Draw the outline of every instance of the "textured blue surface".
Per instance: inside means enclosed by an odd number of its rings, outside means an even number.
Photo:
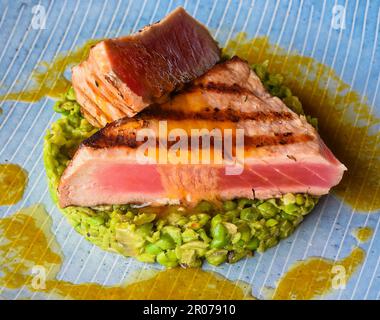
[[[333,67],[340,76],[362,95],[367,97],[375,113],[380,114],[379,77],[380,72],[379,23],[380,1],[310,1],[306,0],[292,1],[171,1],[167,0],[149,1],[145,0],[133,1],[102,0],[84,1],[67,0],[63,1],[38,1],[2,0],[0,4],[0,82],[3,88],[11,91],[20,83],[24,83],[38,62],[52,60],[57,53],[73,49],[90,38],[100,38],[127,34],[161,18],[181,4],[194,16],[208,26],[221,45],[240,31],[246,31],[249,36],[269,35],[271,42],[278,43],[285,48],[294,49]],[[15,206],[0,208],[0,216],[6,216],[20,208],[40,202],[44,203],[54,222],[54,231],[66,257],[60,278],[78,283],[92,281],[108,284],[117,284],[123,281],[132,271],[151,267],[127,258],[105,252],[90,244],[75,233],[52,203],[48,193],[42,158],[42,142],[46,129],[57,117],[52,110],[53,100],[45,99],[37,103],[5,102],[0,105],[4,111],[0,118],[0,162],[20,163],[29,173],[30,180],[23,200]],[[347,255],[356,242],[351,233],[354,228],[367,225],[375,230],[374,237],[367,243],[360,246],[367,252],[366,261],[357,273],[352,277],[345,290],[336,291],[324,298],[339,299],[380,299],[380,245],[379,214],[358,214],[331,195],[324,198],[315,210],[303,223],[295,234],[264,254],[240,262],[232,266],[224,265],[216,270],[231,279],[239,279],[252,283],[254,295],[260,297],[264,286],[274,286],[276,280],[297,260],[312,256],[322,256],[330,258],[341,258]],[[39,3],[45,7],[47,14],[46,29],[33,29],[31,22],[33,16],[32,7]],[[333,4],[343,5],[346,9],[345,30],[335,30],[331,25]],[[6,292],[8,298],[25,297],[26,291]],[[213,269],[210,265],[205,269]]]

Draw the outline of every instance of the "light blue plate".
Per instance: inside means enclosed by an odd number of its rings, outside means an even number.
[[[188,12],[207,25],[222,45],[239,31],[246,31],[249,36],[260,35],[269,35],[271,41],[287,48],[295,49],[333,67],[339,75],[357,91],[367,97],[375,112],[380,115],[379,76],[380,72],[379,23],[380,1],[322,1],[318,0],[270,1],[202,1],[140,0],[136,1],[112,0],[75,0],[39,1],[2,0],[0,6],[0,82],[4,88],[12,90],[20,83],[25,83],[32,70],[39,61],[51,61],[58,52],[70,50],[83,43],[90,38],[101,38],[128,34],[163,17],[179,5],[185,6]],[[94,281],[104,284],[120,284],[132,271],[152,267],[118,255],[104,252],[86,241],[72,229],[52,202],[48,193],[42,158],[43,138],[46,130],[58,117],[52,110],[53,100],[45,99],[35,104],[12,102],[0,103],[4,111],[0,118],[0,163],[8,162],[21,164],[28,172],[30,180],[23,200],[15,206],[0,208],[0,216],[6,216],[23,207],[43,202],[54,220],[54,230],[66,258],[59,277],[76,283]],[[321,256],[331,258],[341,258],[347,255],[356,243],[351,233],[354,228],[366,225],[375,229],[374,237],[367,243],[360,246],[367,252],[366,261],[349,282],[345,290],[337,290],[325,297],[331,299],[380,299],[380,245],[379,214],[358,214],[332,195],[323,198],[318,206],[301,225],[295,234],[264,254],[232,265],[224,265],[216,270],[230,279],[240,279],[252,284],[254,296],[261,297],[265,286],[273,286],[280,275],[297,260],[312,256]],[[332,22],[334,4],[345,6],[345,30]],[[39,3],[46,9],[46,29],[40,29],[41,21],[36,20],[31,8]],[[27,292],[6,292],[7,298],[22,297]],[[205,269],[215,269],[206,264]]]

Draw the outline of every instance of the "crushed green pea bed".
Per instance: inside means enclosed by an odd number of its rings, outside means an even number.
[[[204,201],[200,202],[195,208],[189,209],[179,206],[168,206],[161,208],[159,213],[153,207],[136,208],[131,205],[123,205],[88,207],[68,207],[61,210],[73,227],[88,240],[103,249],[119,253],[125,256],[133,256],[142,261],[152,263],[157,262],[166,267],[200,267],[205,259],[211,265],[219,265],[225,262],[233,263],[256,252],[263,252],[291,234],[318,202],[318,198],[305,194],[286,194],[282,198],[265,200],[237,199],[226,201],[221,204],[215,204]],[[74,92],[71,88],[62,99],[55,104],[54,110],[63,116],[51,126],[46,135],[44,145],[44,161],[52,199],[57,203],[57,187],[61,176],[79,144],[97,131],[81,115],[80,106],[75,100]],[[279,97],[293,110],[299,114],[303,114],[302,106],[298,98],[292,95],[290,89],[282,85],[282,75],[272,75],[268,73],[266,63],[252,66],[270,93]],[[317,119],[306,117],[310,123],[317,127]]]

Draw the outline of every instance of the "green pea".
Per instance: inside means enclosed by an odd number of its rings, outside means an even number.
[[[281,92],[281,96],[285,98],[287,97],[291,97],[292,95],[291,90],[287,87],[283,86],[281,89],[282,93]]]
[[[227,259],[227,257],[228,251],[223,249],[212,249],[208,251],[207,250],[205,257],[208,263],[212,265],[217,266],[226,261]]]
[[[79,207],[78,210],[81,214],[84,214],[88,216],[95,217],[99,217],[95,211],[90,209],[91,208],[83,207]]]
[[[236,209],[237,205],[238,204],[234,201],[230,200],[223,202],[223,207],[225,211],[228,211]]]
[[[266,78],[267,74],[267,70],[266,67],[260,64],[258,64],[253,67],[255,71],[255,72],[262,81]]]
[[[177,212],[174,212],[167,215],[167,219],[170,225],[178,226],[182,226],[186,224],[189,220],[187,217],[182,214]]]
[[[227,255],[227,259],[229,263],[234,263],[238,261],[247,256],[248,252],[246,250],[242,249],[234,250],[229,251]]]
[[[145,252],[149,254],[156,255],[163,251],[162,250],[160,247],[155,244],[149,243],[151,244],[148,244],[145,248]]]
[[[178,264],[178,259],[176,254],[174,250],[167,250],[169,251],[159,253],[156,258],[157,262],[164,266],[169,268],[176,267]]]
[[[286,213],[283,211],[280,212],[280,217],[285,220],[292,221],[296,219],[296,216],[292,215],[290,215]]]
[[[203,226],[197,221],[191,221],[185,225],[186,228],[190,228],[196,230],[200,229]]]
[[[236,244],[240,241],[241,237],[241,234],[242,233],[238,232],[232,236],[231,241],[232,244]]]
[[[150,236],[152,231],[153,225],[152,223],[147,223],[137,227],[136,229],[136,233],[144,237],[145,238]]]
[[[181,250],[179,262],[182,267],[185,268],[194,268],[201,267],[202,263],[202,260],[198,258],[196,250]]]
[[[279,209],[277,208],[271,203],[267,201],[258,206],[258,208],[263,216],[266,219],[274,217],[279,211]]]
[[[248,225],[244,224],[241,224],[238,229],[241,235],[241,240],[245,241],[243,242],[248,242],[250,240],[251,236],[251,231]]]
[[[159,219],[155,224],[155,226],[157,230],[161,230],[167,223],[167,221],[163,219]]]
[[[133,223],[137,225],[141,225],[147,223],[149,223],[155,220],[156,216],[156,214],[150,213],[143,213],[134,217],[133,222]]]
[[[291,109],[296,113],[299,114],[304,114],[304,113],[301,102],[299,101],[298,97],[294,96],[290,96],[283,99],[284,103]]]
[[[173,240],[170,236],[166,235],[162,235],[159,240],[155,243],[157,246],[163,250],[173,249],[175,246],[175,244]]]
[[[103,225],[104,223],[105,222],[103,217],[101,216],[96,216],[92,217],[88,217],[87,220],[90,225],[95,226]]]
[[[260,213],[257,208],[252,207],[248,207],[241,210],[240,214],[240,218],[243,220],[248,221],[252,221],[256,220],[260,217]]]
[[[184,233],[183,231],[182,234],[182,238],[184,242],[190,242],[188,241],[198,240],[198,233],[192,229],[185,229]]]
[[[210,247],[219,249],[224,247],[228,242],[228,233],[227,229],[223,226],[224,225],[220,223],[215,226],[215,227],[211,229],[211,234],[212,232],[213,239],[210,244]]]
[[[281,239],[288,237],[293,232],[294,228],[292,224],[288,221],[284,220],[286,221],[282,221],[280,225],[280,235],[279,235]]]
[[[261,231],[257,233],[256,236],[259,240],[265,240],[269,238],[270,238],[271,235],[270,234],[269,230],[266,228],[264,228],[260,230]]]
[[[265,219],[261,219],[263,220],[255,221],[249,224],[253,227],[253,228],[261,230],[265,224],[266,219],[265,221]]]
[[[291,204],[286,205],[283,207],[283,211],[288,214],[292,215],[296,215],[297,216],[301,214],[299,210],[299,206],[294,203]]]
[[[304,204],[305,200],[302,194],[297,194],[296,197],[296,204],[300,206],[302,206]]]
[[[239,210],[235,209],[233,210],[227,211],[224,215],[224,217],[226,217],[228,221],[231,221],[235,219],[239,216]]]
[[[223,220],[222,216],[219,214],[215,215],[211,220],[211,230],[218,224],[220,224]]]
[[[297,216],[296,219],[295,218],[292,222],[294,226],[296,226],[300,224],[303,220],[303,216],[301,215],[299,216]]]
[[[140,262],[150,263],[154,263],[156,260],[156,255],[147,253],[142,253],[144,254],[141,254],[137,256],[136,255],[137,260],[142,261]]]
[[[157,242],[159,239],[161,234],[160,231],[155,231],[157,232],[152,232],[154,233],[150,236],[146,237],[146,241],[147,240],[152,243]]]
[[[278,240],[275,238],[269,238],[271,239],[267,239],[265,242],[265,244],[266,248],[270,248],[274,246],[278,243]]]
[[[268,227],[272,227],[278,224],[278,221],[274,219],[270,219],[266,221],[266,226]]]
[[[276,225],[277,226],[273,226],[269,228],[269,232],[272,238],[273,237],[278,237],[280,233],[280,230],[278,226]]]
[[[176,224],[181,227],[185,225],[189,221],[188,218],[187,218],[183,216],[178,220],[177,219],[177,223]]]
[[[264,240],[262,240],[262,242],[261,240],[257,249],[256,249],[259,253],[263,253],[267,248]]]
[[[166,226],[162,228],[161,232],[164,234],[166,234],[171,237],[176,244],[181,245],[182,243],[181,229],[177,227],[171,226]]]
[[[310,117],[312,116],[308,116],[306,117],[308,122],[315,128],[317,129],[318,132],[318,119],[316,118]]]
[[[245,198],[241,198],[240,200],[239,198],[238,205],[238,209],[242,209],[246,207],[246,206],[250,206],[255,203],[254,202],[254,201],[250,199]]]
[[[208,236],[205,230],[203,229],[199,229],[198,232],[199,235],[202,240],[207,243],[211,242],[211,240]]]
[[[197,217],[198,221],[200,225],[200,226],[204,226],[210,219],[210,216],[207,214],[198,214]]]
[[[199,250],[206,249],[208,248],[208,244],[202,241],[194,241],[186,243],[181,246],[181,249],[186,250],[190,250],[188,249],[195,250]]]
[[[236,249],[240,249],[245,248],[246,242],[247,241],[244,241],[241,239],[238,241],[234,244],[233,243],[233,247],[234,251]]]
[[[255,251],[258,247],[260,242],[259,239],[258,239],[254,237],[255,238],[253,238],[247,243],[246,248],[253,251],[254,249]]]
[[[65,97],[68,100],[75,101],[76,99],[75,95],[75,91],[74,91],[73,87],[70,87],[68,91],[66,92]]]
[[[212,211],[213,210],[213,206],[210,202],[206,201],[201,201],[196,205],[195,210],[197,212],[204,212],[208,213]]]
[[[286,194],[282,197],[282,201],[284,204],[285,205],[292,204],[296,202],[296,198],[292,193],[288,193]]]
[[[280,74],[270,74],[269,77],[268,84],[275,86],[280,86],[282,84],[283,80],[283,76]]]

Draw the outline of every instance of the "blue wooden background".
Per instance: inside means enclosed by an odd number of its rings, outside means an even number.
[[[367,97],[375,113],[380,114],[379,75],[380,71],[379,24],[380,1],[376,0],[366,1],[325,1],[317,0],[267,1],[263,0],[245,1],[222,0],[218,1],[128,0],[43,0],[39,1],[1,0],[0,8],[0,93],[11,91],[28,82],[30,73],[38,62],[52,60],[57,53],[70,50],[83,43],[90,38],[101,38],[128,34],[163,17],[177,6],[182,5],[194,16],[208,26],[221,45],[240,31],[246,31],[249,36],[269,35],[271,42],[277,43],[286,48],[295,49],[324,63],[332,66],[341,77],[362,95]],[[34,104],[15,102],[0,102],[3,113],[0,117],[0,163],[9,162],[18,163],[28,170],[30,180],[23,200],[15,206],[0,207],[0,216],[6,216],[23,207],[36,203],[44,203],[54,222],[53,227],[66,258],[59,277],[76,283],[94,281],[105,284],[120,284],[132,271],[153,267],[118,255],[105,252],[87,242],[72,229],[53,204],[48,194],[45,174],[42,161],[42,148],[44,132],[57,117],[51,107],[54,102],[48,98]],[[354,228],[367,225],[375,230],[374,236],[368,243],[361,245],[367,252],[366,261],[350,281],[345,290],[337,290],[323,298],[340,299],[380,299],[380,247],[379,212],[371,215],[357,213],[333,196],[324,197],[313,213],[302,224],[294,235],[265,253],[232,265],[225,265],[216,269],[207,265],[203,268],[218,271],[230,279],[240,279],[252,284],[254,296],[262,297],[264,286],[274,286],[276,280],[297,260],[313,256],[322,256],[330,258],[341,258],[347,255],[356,243],[351,233]],[[346,10],[345,29],[332,29],[333,5],[343,5]],[[32,9],[38,3],[46,9],[46,29],[37,28],[32,23],[33,14]],[[16,292],[6,292],[4,296],[11,298],[28,296],[24,289]]]

